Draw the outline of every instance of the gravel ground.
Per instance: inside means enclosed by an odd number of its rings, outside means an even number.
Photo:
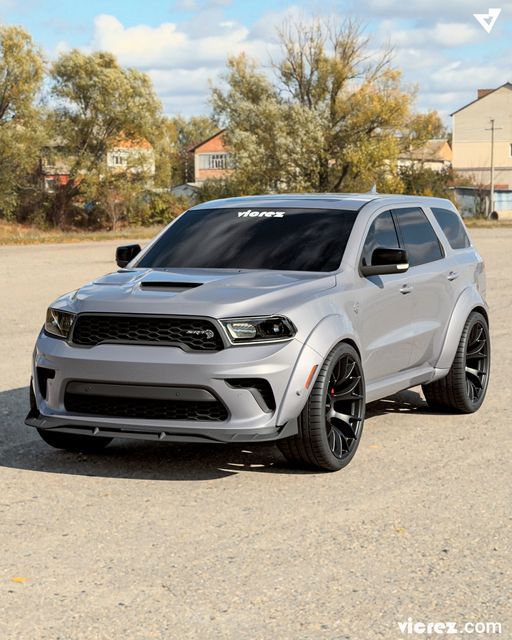
[[[327,474],[290,471],[273,445],[254,447],[159,444],[120,440],[98,456],[77,455],[49,449],[23,421],[27,406],[30,354],[47,305],[55,296],[113,268],[113,243],[2,247],[0,258],[0,639],[54,640],[319,639],[370,640],[415,637],[399,630],[400,621],[445,622],[501,622],[503,638],[512,638],[511,583],[511,469],[512,383],[510,325],[512,318],[512,229],[477,229],[471,234],[487,262],[494,356],[491,382],[485,406],[475,416],[439,416],[427,410],[418,388],[370,406],[361,445],[353,463],[340,473]],[[493,637],[460,633],[449,637]]]

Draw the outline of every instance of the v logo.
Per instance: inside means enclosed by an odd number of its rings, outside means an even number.
[[[488,34],[490,34],[502,10],[501,8],[489,8],[487,14],[473,14],[476,19]]]

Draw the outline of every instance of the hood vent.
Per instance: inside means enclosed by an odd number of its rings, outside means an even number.
[[[140,283],[140,288],[155,289],[160,289],[170,291],[177,291],[175,292],[183,291],[201,286],[204,283],[184,282],[160,281],[152,281],[144,281]]]

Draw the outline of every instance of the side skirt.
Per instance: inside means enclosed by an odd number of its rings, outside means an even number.
[[[437,370],[430,366],[422,366],[415,368],[400,372],[384,379],[380,379],[367,384],[366,391],[366,401],[371,402],[385,397],[420,384],[425,384],[431,382]]]

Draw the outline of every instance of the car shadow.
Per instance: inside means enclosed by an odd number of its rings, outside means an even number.
[[[100,454],[80,454],[53,449],[43,442],[33,428],[23,424],[28,408],[28,387],[0,392],[0,466],[10,468],[50,473],[126,479],[175,481],[199,481],[225,478],[243,472],[277,473],[298,475],[320,473],[291,467],[286,461],[274,443],[244,444],[202,444],[160,443],[126,439],[116,439]],[[415,391],[405,391],[388,398],[367,405],[367,420],[387,413],[424,412],[427,404]]]
[[[432,413],[425,400],[419,392],[412,390],[405,390],[398,393],[368,404],[366,408],[366,420],[382,415],[393,413]]]
[[[196,481],[226,478],[244,471],[290,474],[307,474],[316,472],[291,468],[280,453],[274,443],[246,444],[198,444],[164,443],[116,438],[102,453],[88,454],[73,453],[51,448],[41,440],[34,428],[24,425],[24,419],[28,410],[29,387],[0,392],[0,467],[4,467],[50,473],[143,480]]]

